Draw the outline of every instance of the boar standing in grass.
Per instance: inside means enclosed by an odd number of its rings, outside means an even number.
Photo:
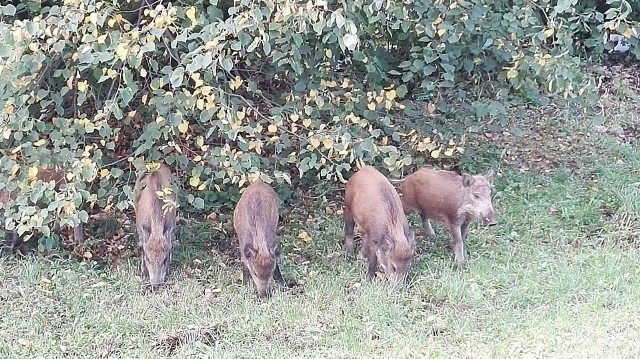
[[[448,227],[452,235],[454,250],[454,261],[459,262],[464,261],[465,257],[464,243],[468,234],[469,225],[473,219],[481,219],[485,225],[492,226],[496,224],[496,220],[492,203],[491,192],[494,173],[491,169],[486,175],[473,175],[464,174],[460,176],[455,172],[422,168],[402,180],[391,180],[392,183],[401,183],[402,202],[406,215],[416,211],[420,213],[425,233],[428,237],[436,236],[430,222],[431,219],[445,223]]]
[[[272,278],[284,286],[284,281],[277,262],[279,254],[279,245],[276,239],[276,232],[278,221],[278,201],[275,191],[268,185],[258,179],[244,190],[235,208],[233,218],[234,227],[239,243],[240,254],[243,267],[243,284],[247,284],[251,276],[257,288],[258,296],[263,297],[268,295],[270,283]]]
[[[176,223],[175,194],[171,189],[174,178],[169,168],[164,165],[160,165],[159,169],[146,174],[135,184],[136,192],[134,205],[136,218],[136,227],[142,254],[141,263],[142,279],[155,289],[166,283],[168,278],[173,240]],[[159,191],[163,198],[159,198]]]
[[[405,278],[408,272],[415,249],[415,243],[414,234],[410,227],[403,211],[400,197],[387,178],[371,166],[364,166],[348,180],[345,191],[344,222],[344,238],[347,251],[351,257],[355,256],[354,235],[354,225],[358,224],[363,233],[361,251],[368,263],[367,279],[371,280],[375,275],[378,264],[382,267],[383,272],[392,280],[401,280]]]
[[[65,183],[64,172],[61,168],[41,168],[34,179],[49,183],[53,180],[56,190],[60,190]],[[14,231],[5,230],[4,247],[11,250],[15,250],[17,246],[21,252],[26,252],[26,246],[17,243],[19,239],[17,233]],[[84,242],[84,231],[82,221],[77,226],[73,228],[75,242],[80,243]],[[0,203],[5,204],[12,199],[15,199],[16,193],[14,192],[9,192],[3,189],[4,190],[0,190]],[[60,231],[60,224],[56,221],[53,227],[53,231]],[[41,204],[41,206],[46,207],[46,204]]]

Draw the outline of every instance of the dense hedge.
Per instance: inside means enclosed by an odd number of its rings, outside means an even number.
[[[143,169],[143,162],[164,160],[183,174],[187,207],[200,208],[213,205],[200,199],[209,193],[243,185],[248,175],[260,172],[265,180],[291,184],[321,180],[341,181],[358,161],[374,163],[393,172],[443,158],[456,158],[464,149],[462,133],[488,123],[499,124],[512,101],[544,104],[551,95],[585,103],[593,101],[595,84],[581,68],[585,58],[598,58],[613,46],[604,41],[609,30],[627,35],[637,56],[637,1],[513,0],[509,1],[296,1],[284,0],[248,1],[141,1],[117,2],[85,0],[43,1],[22,0],[0,7],[0,88],[1,130],[0,187],[20,188],[22,195],[6,205],[7,227],[21,231],[42,230],[58,214],[68,222],[87,221],[86,209],[123,210],[130,206],[132,181]],[[66,168],[68,185],[59,191],[33,180],[38,168],[55,163]],[[34,203],[42,199],[49,205],[42,209]]]

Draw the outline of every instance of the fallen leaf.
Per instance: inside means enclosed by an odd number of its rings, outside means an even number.
[[[30,346],[31,344],[32,343],[28,340],[21,338],[20,337],[17,341],[18,343],[19,344],[23,346]]]
[[[549,213],[553,214],[554,213],[558,212],[559,210],[554,206],[556,205],[551,205],[549,208]]]
[[[91,284],[91,288],[97,288],[105,286],[107,284],[104,282],[98,282],[96,283],[92,285]]]
[[[117,303],[121,302],[124,296],[123,294],[117,294],[119,295],[115,295],[112,301],[115,303]]]
[[[40,284],[47,285],[52,283],[53,282],[49,279],[45,277],[42,277],[40,280]]]
[[[209,213],[211,214],[207,215],[206,219],[208,220],[215,221],[217,218],[217,213]]]
[[[312,238],[311,237],[306,231],[301,231],[297,237],[300,240],[304,242],[308,242],[311,241]]]

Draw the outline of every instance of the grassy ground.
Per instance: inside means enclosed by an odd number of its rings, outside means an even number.
[[[475,140],[461,165],[469,171],[483,172],[490,166],[499,169],[494,202],[501,224],[490,229],[474,227],[469,237],[470,259],[460,267],[452,264],[447,233],[438,225],[436,240],[418,239],[420,248],[408,286],[394,288],[384,282],[364,283],[364,261],[348,262],[340,248],[341,222],[339,214],[319,212],[307,221],[283,223],[281,239],[285,252],[282,267],[285,277],[298,283],[291,288],[279,288],[269,301],[258,300],[252,289],[239,285],[240,268],[228,254],[217,251],[229,239],[214,230],[215,244],[209,240],[211,227],[192,225],[176,252],[170,287],[154,295],[141,290],[137,258],[126,259],[112,269],[93,267],[87,262],[41,259],[0,259],[0,357],[85,358],[185,358],[202,357],[231,358],[587,358],[636,358],[640,356],[640,263],[638,256],[640,225],[640,155],[634,126],[639,126],[635,108],[627,108],[599,117],[584,117],[562,110],[514,114],[512,133],[492,134]],[[301,229],[309,233],[311,240],[305,243],[296,238]],[[418,218],[411,217],[414,228],[419,229]]]

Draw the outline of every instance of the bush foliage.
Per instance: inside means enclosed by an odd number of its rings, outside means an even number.
[[[97,1],[81,0],[47,1],[21,0],[0,7],[0,91],[1,129],[0,187],[20,191],[15,200],[5,204],[7,228],[17,228],[20,233],[43,230],[58,215],[68,224],[88,220],[87,209],[124,210],[130,207],[132,182],[147,162],[163,160],[180,171],[186,190],[185,203],[196,208],[205,207],[203,191],[223,191],[243,184],[250,175],[261,175],[265,181],[298,185],[300,181],[341,180],[360,161],[384,167],[396,175],[404,168],[458,156],[464,151],[463,133],[489,123],[499,124],[507,107],[514,101],[544,104],[551,95],[585,103],[593,101],[595,84],[581,68],[586,58],[597,58],[614,45],[605,41],[607,32],[618,32],[629,38],[636,56],[638,1],[517,0],[509,1],[331,1],[251,0],[225,1]],[[68,184],[59,189],[35,179],[39,169],[56,164],[65,168]]]

